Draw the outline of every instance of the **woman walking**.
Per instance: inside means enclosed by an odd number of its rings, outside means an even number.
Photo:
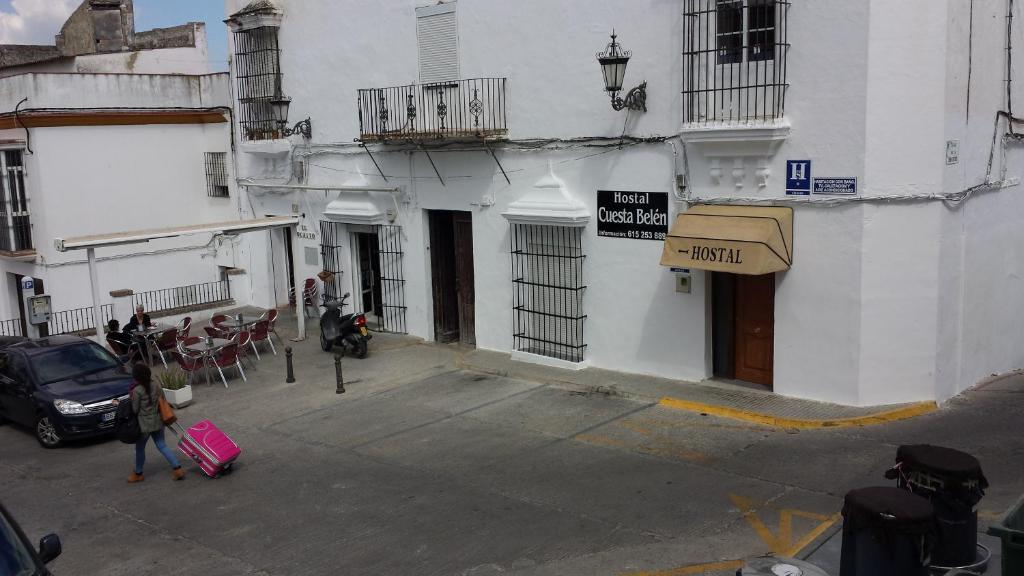
[[[157,404],[163,396],[162,387],[153,385],[150,367],[141,363],[136,363],[131,370],[134,381],[130,394],[132,405],[140,426],[141,435],[135,445],[135,465],[133,473],[128,478],[129,484],[144,481],[143,469],[145,462],[146,446],[150,438],[172,467],[172,480],[184,480],[184,472],[172,451],[167,447],[164,437],[164,427]]]

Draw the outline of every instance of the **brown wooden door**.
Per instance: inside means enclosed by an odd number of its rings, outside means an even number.
[[[472,224],[471,213],[455,213],[453,220],[455,233],[455,241],[456,281],[458,296],[459,333],[461,343],[475,345],[475,297]]]
[[[430,245],[435,332],[435,339],[440,342],[450,342],[459,339],[459,321],[455,258],[454,229],[451,212],[432,210],[429,214],[430,238]]]
[[[775,281],[774,274],[753,276],[749,275],[737,275],[735,293],[735,378],[772,387],[773,381],[774,313],[774,291]]]

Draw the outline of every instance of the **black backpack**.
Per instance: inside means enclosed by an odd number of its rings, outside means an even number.
[[[137,442],[141,436],[141,432],[137,416],[134,411],[131,400],[127,399],[120,402],[117,407],[116,411],[114,428],[117,439],[126,444],[133,444]]]

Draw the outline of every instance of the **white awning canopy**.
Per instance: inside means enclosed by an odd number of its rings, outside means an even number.
[[[280,216],[245,220],[239,220],[187,226],[121,232],[66,238],[56,238],[54,242],[57,251],[63,252],[72,250],[105,247],[146,242],[157,239],[207,233],[242,233],[298,225],[299,216]]]
[[[220,222],[187,226],[120,232],[114,233],[53,239],[58,252],[86,249],[93,305],[93,320],[95,324],[95,339],[102,345],[105,340],[102,321],[95,251],[98,248],[148,242],[152,240],[199,234],[238,233],[262,231],[287,227],[298,227],[299,216],[282,216]],[[300,310],[297,319],[299,340],[305,339],[305,317],[304,310]],[[299,268],[294,267],[295,285],[300,287]],[[292,248],[298,258],[299,242],[293,242]]]

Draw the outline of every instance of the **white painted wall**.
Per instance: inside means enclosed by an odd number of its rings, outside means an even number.
[[[397,219],[406,232],[406,292],[410,332],[428,338],[433,335],[425,209],[452,209],[473,211],[477,293],[477,339],[479,347],[507,351],[512,347],[508,224],[499,214],[544,174],[548,160],[573,192],[595,212],[597,189],[674,192],[674,176],[686,168],[690,200],[727,199],[745,203],[794,201],[784,193],[785,160],[810,159],[815,176],[857,177],[860,196],[885,197],[956,192],[985,180],[995,111],[1003,108],[1005,5],[975,2],[972,32],[967,2],[795,2],[790,11],[786,117],[792,132],[764,159],[771,176],[763,189],[754,181],[759,157],[743,156],[741,188],[728,177],[715,184],[710,175],[713,157],[727,158],[729,171],[742,144],[678,146],[677,160],[668,145],[644,145],[585,158],[594,148],[531,151],[504,149],[497,152],[512,181],[510,186],[484,151],[448,148],[431,153],[447,185],[441,187],[424,155],[372,147],[389,181],[384,183],[366,154],[348,144],[358,135],[357,90],[414,83],[417,71],[414,2],[394,0],[371,3],[280,0],[285,15],[280,34],[285,92],[293,98],[292,121],[312,116],[315,135],[311,147],[294,138],[292,155],[239,154],[239,176],[266,182],[293,182],[291,158],[304,158],[308,183],[322,185],[369,184],[401,187],[406,194]],[[1024,311],[1024,293],[1018,285],[1022,242],[1012,217],[1020,208],[1018,187],[979,195],[957,208],[935,201],[796,204],[794,265],[776,278],[775,389],[779,394],[858,405],[947,398],[986,375],[1024,366],[1018,309]],[[457,1],[462,77],[507,77],[509,139],[619,136],[626,116],[611,110],[593,54],[603,48],[612,26],[632,54],[625,87],[648,80],[648,113],[631,113],[624,132],[636,136],[677,134],[681,127],[682,4],[643,0],[627,4],[584,0]],[[585,229],[588,362],[595,366],[683,379],[708,377],[706,280],[695,272],[691,295],[674,293],[672,273],[659,267],[660,244],[598,237],[593,221]],[[318,192],[250,193],[254,213],[289,213],[296,204],[312,231],[331,196]],[[1004,157],[997,148],[991,180],[1019,174],[1022,160],[1014,149]],[[253,293],[272,299],[272,279],[258,279],[260,266],[253,265]],[[960,163],[945,165],[947,139],[960,139]],[[250,259],[270,261],[270,248],[260,239],[249,247]],[[312,277],[320,267],[299,261],[300,276]],[[382,211],[392,206],[387,194],[373,194]],[[226,15],[242,7],[243,0],[225,0]],[[325,61],[323,54],[346,54],[352,57]]]

